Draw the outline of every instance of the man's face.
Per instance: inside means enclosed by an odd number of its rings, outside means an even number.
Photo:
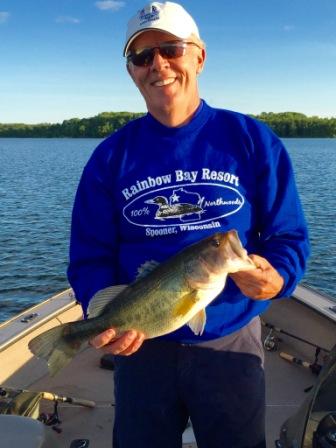
[[[175,59],[168,59],[161,56],[158,50],[155,51],[155,55],[152,63],[145,67],[135,66],[131,61],[127,67],[130,75],[146,101],[148,111],[153,113],[158,112],[169,112],[181,106],[187,110],[193,111],[199,105],[199,97],[197,81],[197,75],[202,69],[205,57],[205,51],[194,45],[188,45],[184,55]],[[146,31],[139,35],[133,42],[131,47],[132,51],[147,48],[152,48],[167,42],[176,41],[177,39],[167,33],[156,31]]]

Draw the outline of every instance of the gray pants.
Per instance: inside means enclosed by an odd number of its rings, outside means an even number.
[[[260,320],[256,317],[244,328],[226,337],[198,344],[186,345],[158,339],[146,341],[138,352],[128,357],[118,356],[115,360],[115,389],[116,407],[113,448],[182,448],[182,434],[190,417],[199,448],[265,448],[264,422],[265,412],[265,389],[263,365],[263,350],[260,338]]]

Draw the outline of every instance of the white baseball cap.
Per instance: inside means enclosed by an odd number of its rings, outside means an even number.
[[[127,53],[130,45],[137,36],[143,32],[149,30],[156,30],[169,33],[180,39],[185,39],[189,37],[193,34],[199,38],[199,32],[196,23],[187,11],[179,4],[167,1],[163,3],[155,2],[151,2],[147,4],[132,17],[128,23],[126,35],[126,40],[123,52],[124,57]]]

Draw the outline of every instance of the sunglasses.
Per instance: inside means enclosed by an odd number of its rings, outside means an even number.
[[[192,42],[178,41],[180,42],[171,42],[163,43],[157,46],[150,48],[145,48],[133,51],[131,51],[127,56],[126,54],[127,64],[131,62],[134,65],[140,67],[146,67],[152,64],[155,56],[155,51],[158,50],[161,57],[168,59],[175,59],[184,56],[188,45],[195,45],[200,48],[196,43]]]

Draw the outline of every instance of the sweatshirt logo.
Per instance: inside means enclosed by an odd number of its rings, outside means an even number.
[[[192,218],[191,215],[196,215],[200,216],[204,211],[202,207],[203,198],[201,198],[199,194],[181,188],[177,190],[173,190],[173,192],[169,197],[161,195],[156,196],[152,199],[146,200],[145,203],[149,204],[153,204],[157,206],[157,208],[154,219],[164,221],[167,219],[173,219],[178,218],[182,221],[187,221],[189,216],[192,219],[197,219],[196,217]]]
[[[210,222],[230,215],[238,212],[244,204],[244,198],[236,188],[218,183],[211,183],[203,182],[201,183],[187,184],[164,187],[142,194],[131,201],[124,207],[123,214],[127,221],[134,225],[145,227],[161,227],[174,226],[185,223],[195,223],[200,224]]]

